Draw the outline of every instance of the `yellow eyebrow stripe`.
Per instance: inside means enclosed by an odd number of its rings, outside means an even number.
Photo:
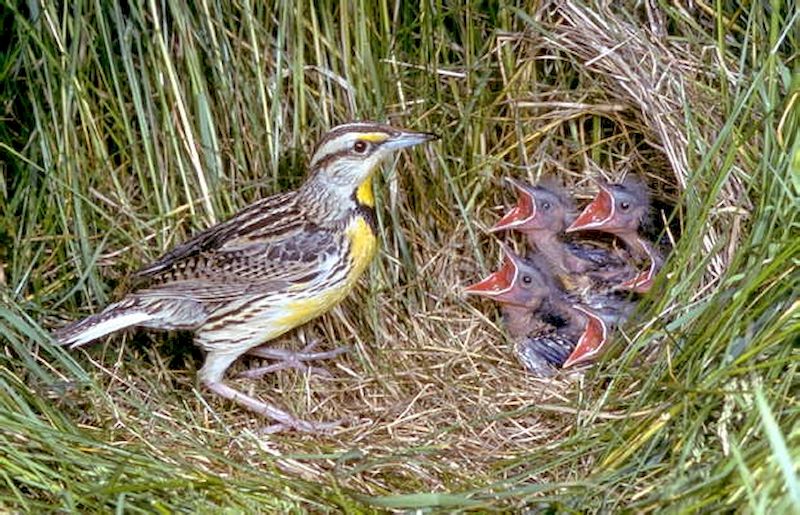
[[[369,133],[359,134],[358,138],[365,141],[375,143],[380,143],[388,139],[389,135],[385,133],[375,132],[377,133]]]

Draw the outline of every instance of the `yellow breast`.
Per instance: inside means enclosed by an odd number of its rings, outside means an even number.
[[[349,262],[348,270],[344,278],[323,291],[314,296],[289,301],[282,309],[284,315],[275,320],[275,326],[281,333],[302,324],[325,312],[337,304],[350,292],[373,258],[377,250],[377,237],[365,219],[359,216],[353,218],[345,230],[345,236],[349,244],[349,252],[345,257]]]
[[[364,271],[373,258],[377,250],[377,237],[364,217],[359,216],[352,219],[346,230],[347,239],[350,241],[350,250],[349,257],[352,269],[348,275],[348,282],[351,286]]]

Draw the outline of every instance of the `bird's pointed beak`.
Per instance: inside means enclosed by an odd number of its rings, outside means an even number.
[[[536,204],[535,199],[527,189],[522,184],[511,178],[505,179],[514,186],[517,191],[517,204],[500,220],[490,229],[490,232],[495,232],[503,230],[512,229],[520,226],[534,219],[536,215]]]
[[[587,324],[574,350],[568,357],[562,366],[564,369],[595,358],[601,351],[605,344],[608,338],[608,329],[606,323],[598,316],[594,312],[579,305],[573,305],[573,308],[585,314],[587,318]]]
[[[615,214],[615,200],[611,191],[602,184],[600,184],[600,190],[596,196],[592,201],[566,230],[566,232],[572,232],[580,230],[597,230],[602,229],[608,225],[614,218]]]
[[[385,149],[394,150],[413,146],[435,140],[441,138],[437,135],[432,133],[403,130],[400,130],[393,134],[382,144]]]

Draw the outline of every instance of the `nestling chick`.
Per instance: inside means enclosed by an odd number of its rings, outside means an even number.
[[[600,190],[597,195],[572,224],[566,229],[567,233],[583,230],[595,230],[613,234],[623,241],[632,257],[639,261],[646,261],[650,264],[647,269],[621,284],[621,288],[643,293],[649,291],[655,276],[663,264],[663,257],[653,244],[639,235],[639,228],[649,211],[650,205],[647,187],[641,180],[633,176],[628,176],[622,183],[614,184],[599,182]]]
[[[466,288],[465,293],[485,296],[500,303],[505,327],[514,344],[517,356],[528,371],[537,376],[552,376],[557,369],[591,359],[599,352],[607,339],[608,329],[606,322],[589,308],[571,303],[569,297],[560,289],[542,257],[534,255],[532,259],[522,258],[502,244],[505,257],[501,269],[479,282]]]
[[[555,182],[544,182],[533,186],[511,179],[507,179],[517,189],[518,203],[491,229],[492,232],[509,229],[523,233],[530,247],[539,251],[559,278],[567,291],[576,292],[604,291],[636,275],[636,270],[625,262],[621,257],[610,250],[583,243],[567,242],[562,239],[563,232],[575,218],[575,210],[570,198]]]

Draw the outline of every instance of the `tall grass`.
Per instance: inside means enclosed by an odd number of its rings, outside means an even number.
[[[545,506],[555,510],[706,511],[732,509],[763,513],[798,511],[798,289],[798,194],[800,187],[798,12],[790,2],[690,4],[606,9],[574,3],[319,2],[157,3],[135,6],[78,0],[67,5],[5,3],[1,16],[6,44],[0,56],[4,123],[0,125],[4,180],[0,182],[0,425],[0,506],[9,510],[207,511],[224,505],[247,511],[512,508]],[[332,379],[285,373],[241,385],[309,419],[345,419],[344,430],[331,436],[259,434],[264,421],[196,390],[193,376],[202,359],[186,335],[144,334],[116,337],[72,355],[50,344],[49,329],[97,310],[126,290],[129,273],[196,231],[221,220],[255,199],[299,185],[315,141],[327,128],[350,119],[376,119],[442,134],[440,144],[407,153],[388,165],[377,185],[382,253],[357,291],[339,308],[275,344],[297,347],[297,338],[350,344],[352,353],[330,365]],[[500,179],[555,174],[584,198],[591,193],[591,176],[619,177],[629,171],[645,177],[662,207],[674,248],[653,292],[616,341],[616,352],[589,372],[546,381],[524,377],[496,324],[494,307],[462,299],[459,285],[473,281],[496,263],[497,246],[484,230],[512,199]]]

